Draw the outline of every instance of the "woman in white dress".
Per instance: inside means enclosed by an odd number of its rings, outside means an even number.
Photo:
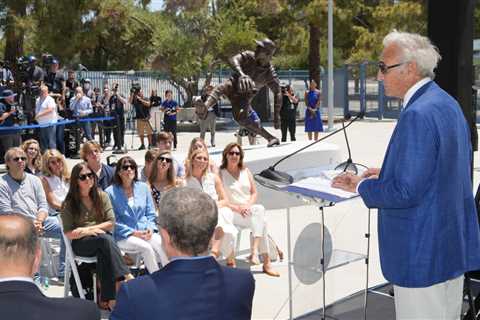
[[[230,143],[224,148],[220,170],[220,174],[221,178],[229,205],[234,214],[232,222],[236,226],[243,228],[248,228],[252,230],[253,237],[253,241],[251,245],[251,254],[248,259],[253,264],[261,264],[257,255],[261,254],[263,259],[263,271],[267,274],[273,276],[279,276],[279,273],[273,270],[270,263],[269,250],[275,250],[275,248],[269,248],[267,244],[268,238],[267,225],[265,215],[265,210],[262,205],[256,204],[257,194],[255,183],[252,175],[249,169],[245,167],[243,163],[244,153],[241,147],[238,143]]]
[[[41,179],[49,207],[49,214],[54,214],[60,211],[69,189],[70,173],[64,156],[56,149],[47,149],[42,158],[42,167],[43,175]]]
[[[192,152],[187,162],[189,167],[185,169],[187,173],[186,180],[186,186],[202,190],[217,202],[218,212],[218,222],[212,239],[211,254],[217,258],[222,254],[226,257],[230,255],[236,235],[238,231],[233,225],[231,221],[233,213],[228,206],[222,184],[218,175],[208,170],[209,164],[209,156],[207,150],[199,149]],[[234,259],[226,262],[228,266],[235,267]],[[229,237],[225,237],[225,234],[229,234]],[[227,241],[222,241],[224,237]]]

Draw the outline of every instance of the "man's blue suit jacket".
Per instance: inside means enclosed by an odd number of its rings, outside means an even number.
[[[457,277],[470,270],[480,269],[480,234],[470,177],[471,163],[471,151],[470,132],[458,103],[435,83],[430,81],[419,89],[413,96],[401,115],[391,138],[378,179],[367,179],[360,184],[359,193],[368,208],[379,208],[378,225],[380,258],[382,270],[386,279],[395,284],[404,287],[425,287]]]
[[[220,265],[212,257],[191,260],[181,259],[172,261],[162,269],[150,275],[143,276],[122,285],[117,295],[117,304],[111,315],[110,320],[138,320],[163,319],[208,320],[222,320],[233,319],[237,320],[250,319],[255,284],[252,274],[247,270],[227,268]]]

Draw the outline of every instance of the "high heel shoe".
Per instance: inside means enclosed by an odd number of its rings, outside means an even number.
[[[270,276],[275,277],[280,277],[280,274],[276,271],[274,270],[270,267],[266,268],[265,265],[264,265],[262,269],[264,273]]]

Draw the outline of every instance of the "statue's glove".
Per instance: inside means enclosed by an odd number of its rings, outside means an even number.
[[[239,81],[239,88],[240,92],[244,93],[252,91],[255,85],[253,81],[250,76],[246,75],[242,75],[244,76],[240,76]]]

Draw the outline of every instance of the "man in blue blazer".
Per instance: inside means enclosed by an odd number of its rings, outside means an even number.
[[[111,315],[112,320],[170,319],[205,320],[250,319],[255,284],[251,273],[246,270],[227,268],[219,265],[213,257],[207,255],[208,246],[218,220],[218,212],[215,202],[206,194],[200,190],[189,188],[176,188],[163,195],[160,205],[159,224],[162,243],[170,262],[162,269],[150,275],[140,277],[122,285],[117,295],[117,304]]]
[[[333,180],[333,186],[350,191],[357,191],[368,208],[379,208],[378,225],[380,258],[382,270],[386,279],[394,284],[396,313],[398,319],[459,319],[461,310],[463,283],[463,273],[480,268],[480,234],[470,178],[472,154],[469,128],[457,102],[433,81],[433,71],[441,57],[428,38],[415,34],[393,31],[384,38],[382,60],[379,64],[378,80],[383,81],[387,95],[404,99],[404,107],[390,141],[381,169],[369,169],[360,177],[345,173]]]

